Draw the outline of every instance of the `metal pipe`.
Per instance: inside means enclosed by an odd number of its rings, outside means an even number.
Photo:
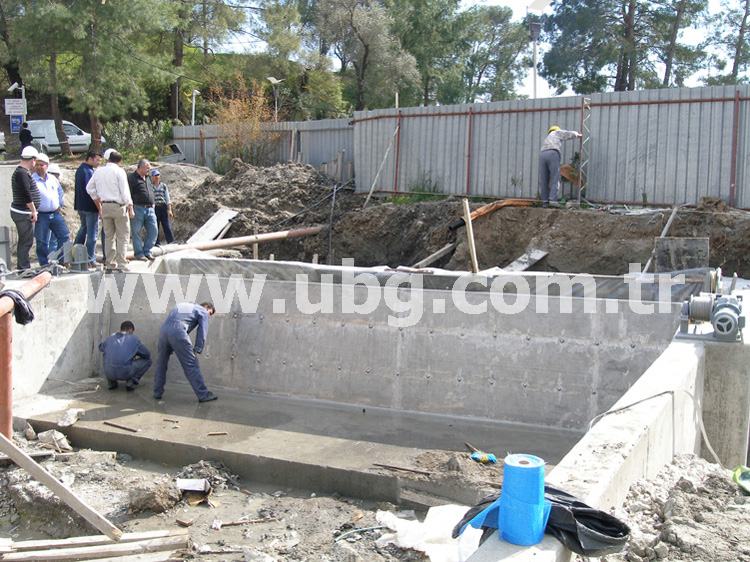
[[[397,137],[396,144],[395,165],[394,182],[394,187],[393,196],[395,201],[398,189],[399,155],[400,157],[400,146],[401,126],[402,112],[399,110],[398,115]]]
[[[12,439],[12,313],[15,304],[10,297],[1,297],[0,302],[0,401],[0,430],[8,439]],[[44,272],[31,279],[18,289],[25,298],[29,299],[50,283],[52,276],[49,272]]]
[[[216,240],[192,244],[173,244],[157,247],[156,245],[152,250],[152,255],[159,256],[184,250],[191,249],[204,251],[265,242],[284,239],[311,236],[319,233],[323,227],[311,227],[307,228],[262,234]],[[133,259],[135,254],[129,253],[126,259]]]
[[[731,164],[730,204],[733,208],[735,204],[736,171],[737,169],[738,132],[739,124],[739,104],[740,100],[739,96],[739,92],[736,92],[735,97],[733,123],[732,157]]]
[[[627,102],[595,102],[588,104],[592,107],[612,107],[623,106],[654,105],[696,103],[734,102],[735,98],[704,98],[673,100],[647,100]],[[501,110],[474,111],[474,115],[511,114],[568,111],[580,111],[580,106],[572,107],[555,107],[533,108]],[[468,115],[468,111],[461,111],[459,112],[431,113],[419,114],[406,114],[402,116],[405,118],[461,116]],[[389,114],[350,120],[348,124],[353,124],[368,121],[382,119],[395,118],[397,115]],[[738,97],[739,101],[749,101],[750,97]]]

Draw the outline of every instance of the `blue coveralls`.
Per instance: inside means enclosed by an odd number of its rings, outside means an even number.
[[[154,397],[159,399],[163,396],[166,379],[166,373],[170,355],[175,352],[187,378],[199,400],[204,400],[210,394],[205,385],[198,361],[194,353],[200,354],[204,347],[209,325],[209,314],[206,309],[195,303],[181,303],[174,307],[170,312],[167,319],[160,329],[158,345],[158,357],[155,368],[154,383]],[[198,327],[195,345],[192,344],[188,334]]]
[[[103,342],[99,346],[99,350],[104,353],[104,369],[107,380],[113,381],[134,379],[137,383],[151,366],[152,362],[149,351],[135,335],[122,332],[117,332],[112,334]],[[141,356],[136,360],[135,355]]]

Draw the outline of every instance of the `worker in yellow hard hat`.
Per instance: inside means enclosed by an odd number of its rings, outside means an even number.
[[[539,173],[540,191],[543,207],[560,207],[559,199],[561,194],[561,175],[560,171],[561,155],[561,146],[563,141],[582,137],[580,132],[563,130],[557,126],[553,126],[548,129],[548,134],[541,147],[539,161]]]

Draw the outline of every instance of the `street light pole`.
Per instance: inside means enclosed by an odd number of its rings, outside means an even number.
[[[266,77],[272,85],[274,96],[274,119],[277,123],[278,119],[278,106],[279,88],[279,84],[285,80],[283,79],[277,79],[272,76]]]
[[[194,126],[195,122],[195,103],[196,95],[200,95],[199,91],[195,89],[193,89],[192,94],[192,109],[191,126]]]
[[[538,40],[541,30],[541,23],[537,21],[533,22],[529,21],[529,27],[530,35],[533,42],[533,98],[537,99],[537,64]],[[529,17],[529,9],[541,12],[553,1],[551,0],[532,0],[527,9],[527,20]]]

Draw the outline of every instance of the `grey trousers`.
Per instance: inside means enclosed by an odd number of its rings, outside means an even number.
[[[561,176],[560,167],[561,158],[560,153],[555,150],[545,150],[539,154],[539,176],[541,200],[545,203],[552,201],[558,201],[560,197]]]
[[[17,252],[17,269],[24,270],[30,268],[30,260],[29,256],[34,240],[34,223],[31,222],[31,214],[17,213],[11,207],[11,217],[16,226],[18,235]]]

